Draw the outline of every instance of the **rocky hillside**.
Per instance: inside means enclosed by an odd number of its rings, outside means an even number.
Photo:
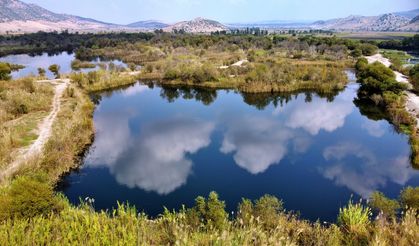
[[[345,18],[341,18],[324,21],[318,21],[309,26],[312,28],[317,29],[324,29],[340,31],[397,31],[406,30],[407,25],[410,31],[419,31],[419,25],[416,23],[412,23],[410,19],[404,16],[391,13],[378,16],[350,16]]]
[[[217,21],[200,18],[197,18],[193,20],[180,22],[170,26],[164,28],[165,31],[170,32],[177,30],[179,31],[182,30],[189,33],[209,33],[219,31],[227,31],[228,29],[227,27]]]
[[[91,19],[70,15],[54,13],[34,4],[29,4],[16,0],[0,0],[0,33],[18,33],[27,32],[65,30],[65,29],[77,31],[82,30],[103,30],[116,27],[116,25],[101,22]]]

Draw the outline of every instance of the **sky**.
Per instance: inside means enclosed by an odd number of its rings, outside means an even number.
[[[311,21],[325,19],[344,17],[352,14],[357,15],[377,15],[385,13],[409,10],[419,8],[419,0],[22,0],[28,3],[34,3],[54,12],[71,14],[117,24],[126,24],[142,20],[159,20],[169,23],[201,17],[212,19],[225,23],[253,22],[271,20],[304,20]]]

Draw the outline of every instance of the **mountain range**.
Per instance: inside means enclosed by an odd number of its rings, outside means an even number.
[[[92,19],[71,15],[54,13],[39,6],[34,4],[30,4],[17,0],[0,0],[0,33],[22,33],[42,31],[63,31],[61,30],[92,32],[99,31],[151,31],[157,29],[162,29],[166,31],[182,30],[193,33],[208,33],[216,31],[226,31],[230,29],[252,27],[258,27],[266,29],[319,29],[341,31],[404,31],[419,32],[419,9],[403,12],[390,13],[377,16],[351,16],[342,18],[312,22],[271,21],[251,23],[229,24],[224,25],[216,21],[201,18],[197,18],[193,20],[171,24],[150,20],[137,22],[126,25],[121,25],[103,22]]]

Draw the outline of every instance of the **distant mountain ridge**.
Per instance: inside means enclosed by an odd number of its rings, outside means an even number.
[[[110,28],[119,28],[120,26],[113,24],[103,22],[88,18],[64,14],[59,14],[52,12],[34,4],[30,4],[17,0],[0,0],[0,32],[25,32],[48,31],[71,30],[77,31],[80,30],[107,30]]]
[[[409,31],[419,31],[419,26],[414,23],[411,26],[411,19],[406,17],[402,15],[397,15],[393,13],[389,13],[378,16],[349,16],[344,18],[340,18],[323,21],[317,21],[310,25],[311,28],[316,29],[322,29],[342,31],[348,31],[346,30],[355,31],[393,31],[408,30],[404,28],[410,24]]]
[[[72,15],[55,13],[34,4],[30,4],[17,0],[0,0],[0,33],[19,33],[43,31],[60,31],[64,30],[75,31],[87,31],[91,32],[100,31],[152,31],[156,29],[162,29],[167,32],[178,31],[182,30],[190,33],[207,33],[219,31],[227,31],[230,29],[253,27],[259,27],[263,29],[317,29],[341,31],[402,31],[419,32],[419,9],[409,11],[389,13],[378,16],[358,16],[354,15],[342,18],[312,22],[298,22],[274,20],[262,22],[231,24],[225,25],[213,20],[198,18],[188,21],[184,21],[171,25],[158,21],[150,20],[140,21],[126,25],[118,25]]]

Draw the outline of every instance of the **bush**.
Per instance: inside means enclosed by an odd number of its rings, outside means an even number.
[[[0,63],[0,80],[10,80],[11,78],[11,76],[10,75],[12,70],[11,69],[9,65],[10,64],[4,63]]]
[[[376,54],[378,50],[378,47],[374,45],[367,43],[363,43],[365,44],[362,44],[358,47],[361,49],[362,53],[362,55],[369,56]]]
[[[400,196],[400,200],[403,207],[404,208],[409,208],[414,209],[417,211],[419,211],[419,187],[414,187],[416,188],[411,187],[407,187],[401,192]]]
[[[30,177],[26,176],[19,177],[12,181],[10,186],[2,188],[0,199],[0,219],[2,220],[10,218],[30,218],[39,215],[46,215],[52,212],[58,212],[64,208],[64,202],[58,197],[54,195],[53,188],[47,181],[45,175],[38,174]]]
[[[377,212],[382,213],[385,217],[390,218],[394,218],[396,215],[397,210],[401,207],[397,200],[390,199],[386,197],[383,193],[379,192],[374,192],[371,196],[369,200],[368,204],[371,208]]]
[[[367,233],[370,222],[369,217],[371,216],[371,212],[369,208],[364,206],[359,203],[355,204],[350,200],[348,205],[342,209],[341,207],[337,220],[338,225],[346,231],[352,233],[360,235],[364,235]]]
[[[415,66],[410,69],[409,74],[410,81],[412,84],[414,88],[418,93],[419,89],[419,64],[416,64]]]
[[[250,226],[256,219],[263,225],[265,229],[274,229],[277,225],[280,216],[283,211],[283,205],[282,201],[275,197],[270,195],[265,195],[253,203],[247,199],[242,199],[242,202],[238,206],[238,212],[237,219],[239,223],[245,226]]]
[[[190,225],[196,227],[203,225],[208,229],[216,229],[221,230],[227,225],[228,219],[228,215],[225,209],[225,202],[219,200],[217,192],[210,192],[208,199],[203,198],[205,197],[200,196],[195,199],[195,206],[192,208],[187,210],[186,213],[187,220]]]

